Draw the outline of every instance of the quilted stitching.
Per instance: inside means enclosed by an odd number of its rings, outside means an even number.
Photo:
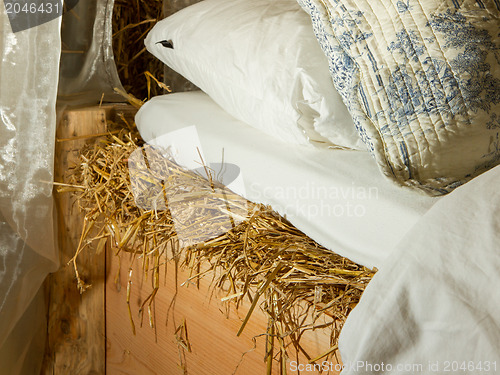
[[[500,0],[297,0],[310,15],[318,41],[329,60],[333,82],[349,109],[361,137],[375,157],[383,173],[404,186],[415,187],[433,195],[445,194],[471,178],[500,163],[499,135],[500,123]]]

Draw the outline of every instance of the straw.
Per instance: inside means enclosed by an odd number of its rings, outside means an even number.
[[[101,248],[103,239],[110,239],[117,255],[132,254],[135,262],[143,262],[140,267],[153,286],[153,291],[142,303],[141,311],[149,314],[150,325],[154,325],[151,309],[155,297],[161,288],[160,277],[167,261],[175,260],[190,271],[192,282],[204,277],[212,277],[211,289],[226,303],[240,307],[244,299],[251,299],[251,306],[237,334],[243,332],[257,306],[269,316],[267,336],[268,358],[274,358],[284,363],[290,346],[301,352],[311,361],[331,356],[336,347],[340,330],[345,320],[375,273],[321,246],[296,228],[268,206],[251,202],[237,195],[215,180],[213,171],[208,173],[209,180],[192,171],[179,167],[167,151],[144,144],[135,128],[128,123],[128,127],[111,125],[110,133],[82,150],[80,167],[73,170],[68,186],[59,186],[60,191],[69,191],[77,195],[79,206],[85,216],[86,227],[73,261],[79,286],[83,289],[88,286],[80,277],[77,270],[77,256],[83,251],[94,249],[88,245],[98,240]],[[321,328],[330,331],[331,343],[320,353],[307,353],[300,344],[304,332]],[[88,228],[99,221],[103,223],[94,238],[88,238]],[[130,303],[130,290],[126,302]]]
[[[163,0],[141,0],[135,1],[115,0],[113,12],[112,27],[113,32],[112,39],[114,56],[120,80],[126,92],[131,94],[140,100],[148,99],[153,96],[165,93],[165,88],[153,85],[150,87],[144,77],[148,73],[163,82],[164,72],[164,66],[162,62],[151,55],[144,47],[144,38],[158,20],[163,18],[162,8]]]

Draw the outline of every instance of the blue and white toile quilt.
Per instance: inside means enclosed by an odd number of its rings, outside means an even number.
[[[432,195],[445,194],[470,179],[500,163],[500,0],[298,0],[302,7],[310,14],[318,41],[328,58],[333,82],[348,107],[362,138],[375,157],[383,173],[402,185],[419,188]]]

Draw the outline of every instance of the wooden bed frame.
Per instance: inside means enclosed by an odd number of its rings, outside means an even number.
[[[73,267],[67,264],[73,256],[79,242],[83,220],[71,195],[67,193],[56,193],[56,206],[58,214],[58,238],[61,266],[59,271],[49,276],[45,284],[47,304],[47,342],[42,375],[107,375],[116,374],[145,375],[154,374],[227,375],[234,374],[265,375],[270,362],[265,360],[266,344],[267,316],[257,308],[240,337],[236,334],[249,307],[248,302],[237,310],[220,301],[220,297],[210,292],[210,281],[207,277],[196,284],[181,285],[189,276],[188,271],[180,268],[172,261],[167,264],[166,277],[156,297],[154,308],[155,326],[151,329],[146,313],[141,327],[138,311],[143,300],[151,291],[150,280],[145,280],[138,269],[139,261],[131,268],[128,256],[116,257],[110,245],[100,254],[95,254],[95,248],[86,250],[77,258],[81,277],[92,286],[81,295],[78,290]],[[93,141],[106,132],[106,121],[115,121],[120,113],[131,120],[136,112],[132,107],[124,104],[66,110],[57,131],[55,181],[66,181],[68,169],[77,164],[79,151],[86,142]],[[316,329],[302,339],[301,344],[313,357],[329,349],[329,333]],[[303,371],[308,363],[304,355],[289,348],[290,360],[285,364],[272,361],[273,374],[282,374],[280,366],[286,367],[286,374],[295,374],[297,369],[302,369],[301,373],[320,373]],[[127,290],[130,272],[132,272],[130,302],[136,329],[134,334],[127,307]],[[328,366],[338,369],[338,364],[329,359]],[[338,370],[322,373],[337,374]]]

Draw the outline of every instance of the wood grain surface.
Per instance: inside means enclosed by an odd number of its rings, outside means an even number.
[[[70,194],[56,194],[56,205],[58,213],[58,237],[61,266],[58,272],[51,274],[45,285],[47,298],[48,331],[46,355],[41,375],[253,375],[266,375],[265,347],[266,343],[267,317],[260,309],[256,308],[242,334],[236,336],[250,305],[248,300],[237,310],[220,300],[224,295],[211,292],[209,277],[196,284],[192,282],[183,284],[190,276],[189,272],[176,266],[175,262],[169,261],[152,309],[155,323],[152,329],[148,317],[147,306],[141,323],[139,311],[143,302],[152,291],[151,280],[144,277],[139,260],[132,264],[127,253],[118,258],[110,246],[99,256],[90,247],[78,257],[78,264],[81,277],[92,286],[83,294],[79,294],[73,268],[66,263],[74,256],[80,237],[83,218]],[[66,181],[68,170],[78,164],[78,152],[85,143],[97,139],[87,136],[105,133],[107,120],[116,121],[120,112],[130,119],[136,111],[128,105],[114,105],[110,106],[75,109],[66,112],[58,129],[56,153],[56,181]],[[329,333],[323,330],[315,330],[304,336],[301,343],[311,356],[319,355],[329,348]],[[295,368],[302,366],[301,374],[317,374],[319,371],[304,371],[308,362],[304,356],[289,349],[290,359],[281,365],[286,368],[286,374],[298,374]],[[130,305],[135,327],[135,335],[130,320],[127,304],[127,288],[131,281]],[[273,361],[273,374],[281,374],[280,363]],[[339,371],[323,371],[322,374],[337,374]],[[327,363],[333,368],[336,358]],[[280,350],[275,342],[274,354]]]
[[[55,193],[58,233],[57,238],[60,257],[60,268],[56,273],[49,275],[45,283],[48,327],[45,357],[41,375],[105,375],[105,253],[96,254],[91,246],[78,257],[79,271],[83,280],[92,286],[82,295],[78,290],[73,267],[66,264],[73,256],[79,243],[83,222],[83,217],[70,193]],[[79,152],[86,142],[92,142],[96,140],[95,134],[106,133],[106,120],[115,120],[120,112],[129,117],[136,111],[127,105],[108,105],[100,107],[89,107],[66,110],[63,114],[56,135],[55,182],[67,182],[68,172],[79,165]]]
[[[236,335],[250,305],[249,301],[237,310],[233,308],[227,309],[227,303],[221,302],[221,295],[210,292],[210,278],[203,279],[197,284],[192,282],[182,285],[189,277],[188,271],[178,268],[172,260],[167,265],[167,273],[156,296],[153,312],[156,322],[154,328],[150,327],[147,313],[145,314],[140,328],[139,310],[142,303],[152,290],[151,281],[144,278],[141,269],[142,261],[135,261],[132,266],[128,255],[122,256],[120,260],[114,255],[108,256],[108,276],[106,284],[106,326],[107,348],[107,375],[185,375],[266,375],[265,348],[267,317],[260,309],[256,308],[240,337]],[[305,336],[301,343],[313,357],[329,349],[329,337],[326,331],[317,330]],[[291,358],[286,364],[286,374],[298,374],[294,369],[300,364],[304,367],[308,362],[302,354],[295,358],[295,351],[291,350]],[[134,336],[128,313],[126,298],[130,269],[131,275],[130,303],[136,331]],[[186,350],[185,343],[176,331],[184,322],[191,351]],[[273,374],[281,374],[278,362],[273,363]],[[326,371],[322,374],[337,374],[339,371]],[[302,373],[317,374],[317,371]],[[331,367],[337,362],[333,360]]]

